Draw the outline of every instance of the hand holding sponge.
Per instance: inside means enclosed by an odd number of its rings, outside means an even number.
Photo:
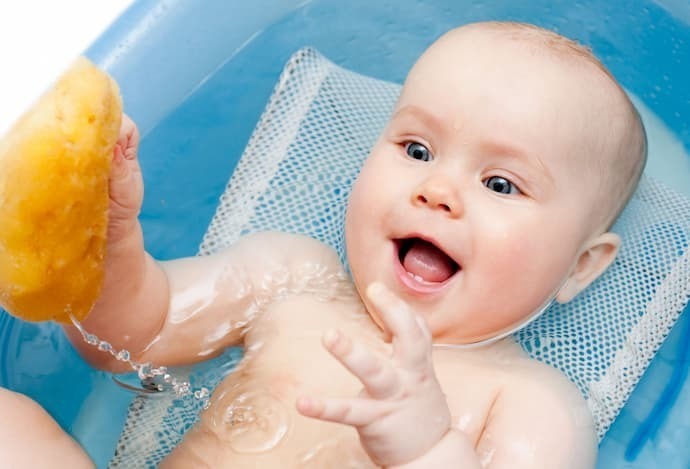
[[[108,181],[113,150],[119,135],[122,113],[122,103],[116,83],[85,58],[79,58],[56,83],[11,129],[0,141],[0,305],[12,314],[28,321],[54,320],[68,323],[70,314],[80,320],[86,317],[98,297],[103,282],[108,212]]]

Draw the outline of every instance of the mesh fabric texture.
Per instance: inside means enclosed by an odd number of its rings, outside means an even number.
[[[307,234],[334,247],[345,263],[343,224],[349,190],[365,157],[386,123],[400,91],[399,85],[359,75],[338,67],[310,48],[298,51],[286,65],[273,94],[228,185],[200,247],[201,256],[217,252],[247,234],[258,231],[277,230]],[[624,240],[620,254],[608,271],[580,296],[566,305],[556,304],[514,336],[532,357],[561,369],[580,389],[594,416],[599,437],[603,436],[690,298],[690,201],[649,178],[645,178],[614,229]],[[116,453],[109,467],[153,467],[176,445],[186,430],[194,423],[200,406],[168,397],[152,398],[137,397],[134,401]],[[206,386],[215,386],[221,375],[195,377]]]

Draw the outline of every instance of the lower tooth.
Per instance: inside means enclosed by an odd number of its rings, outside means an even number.
[[[437,283],[439,282],[435,282],[427,281],[420,276],[412,273],[411,272],[407,272],[408,276],[420,283],[427,285],[432,285]]]

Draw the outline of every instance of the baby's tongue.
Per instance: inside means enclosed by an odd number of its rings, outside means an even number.
[[[422,240],[416,239],[413,243],[405,255],[402,263],[406,271],[418,276],[429,282],[443,282],[452,276],[458,268],[455,262],[432,244]]]

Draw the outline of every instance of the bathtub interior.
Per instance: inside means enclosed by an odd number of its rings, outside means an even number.
[[[690,50],[690,9],[661,2],[573,2],[540,0],[527,4],[446,0],[353,2],[267,0],[249,5],[218,1],[195,5],[178,1],[136,2],[86,53],[111,72],[121,85],[126,110],[138,122],[143,135],[141,157],[146,183],[146,195],[141,217],[149,252],[162,259],[195,254],[218,201],[285,62],[295,50],[310,44],[339,65],[370,76],[401,82],[415,59],[436,36],[456,25],[475,20],[504,19],[532,22],[549,27],[591,46],[627,89],[658,119],[649,143],[659,147],[652,153],[664,156],[650,162],[649,172],[690,197],[690,160],[685,153],[690,147],[690,91],[685,85],[690,66],[681,62]],[[85,446],[100,467],[106,465],[119,435],[132,394],[115,385],[108,374],[93,371],[79,359],[56,326],[49,324],[26,324],[3,315],[0,319],[0,385],[34,396]],[[685,379],[690,321],[683,315],[601,445],[599,467],[687,467],[690,459],[674,446],[690,438],[690,428],[682,417],[690,407],[690,385]],[[634,460],[627,461],[623,455],[669,381],[678,380],[679,396],[665,420]]]

